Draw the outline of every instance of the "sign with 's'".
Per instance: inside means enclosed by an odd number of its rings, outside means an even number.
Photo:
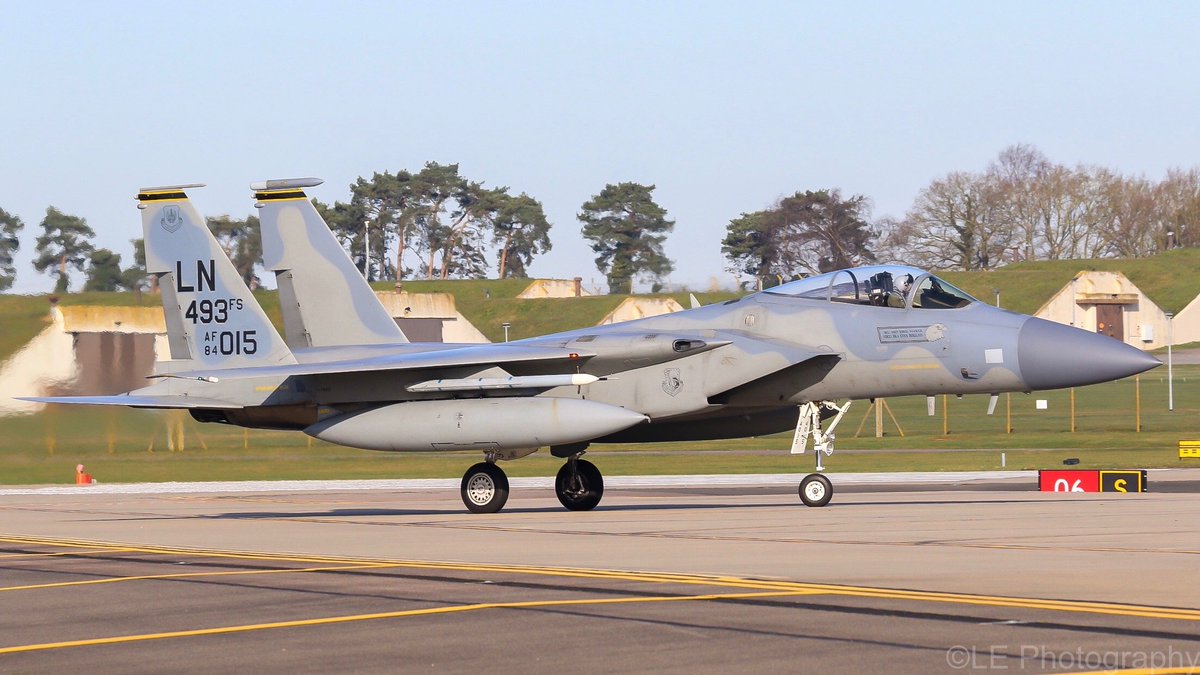
[[[1039,470],[1039,490],[1043,492],[1080,492],[1127,493],[1144,492],[1148,489],[1145,470]]]

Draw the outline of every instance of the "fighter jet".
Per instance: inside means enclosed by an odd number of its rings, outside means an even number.
[[[1019,392],[1082,386],[1134,375],[1159,365],[1159,360],[1109,337],[991,307],[928,272],[900,264],[859,267],[813,276],[723,303],[645,319],[497,344],[466,345],[407,342],[304,193],[319,179],[289,179],[252,184],[262,224],[265,267],[277,276],[287,341],[276,332],[186,195],[192,184],[139,190],[148,273],[159,279],[172,359],[157,364],[152,385],[117,396],[27,398],[40,402],[187,409],[196,420],[258,428],[298,430],[318,439],[363,449],[404,452],[459,450],[483,454],[464,474],[459,490],[466,508],[475,513],[499,512],[509,497],[508,479],[497,462],[519,459],[545,447],[565,461],[554,482],[559,501],[570,510],[595,509],[603,495],[603,474],[582,456],[592,444],[737,438],[795,430],[792,452],[805,453],[811,441],[819,470],[804,477],[797,490],[804,505],[825,506],[834,492],[819,459],[833,451],[834,429],[852,400],[887,396]]]

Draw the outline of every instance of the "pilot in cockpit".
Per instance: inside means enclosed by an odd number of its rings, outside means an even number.
[[[907,294],[913,282],[912,274],[905,274],[896,280],[889,271],[882,271],[870,277],[868,281],[868,295],[871,305],[904,308]]]
[[[905,306],[906,299],[914,281],[912,274],[905,273],[895,283],[895,292],[889,300],[889,305],[901,308]]]

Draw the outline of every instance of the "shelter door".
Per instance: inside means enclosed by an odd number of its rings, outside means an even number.
[[[1124,332],[1123,319],[1124,309],[1122,305],[1110,304],[1102,304],[1096,306],[1097,312],[1097,332],[1108,336],[1118,340],[1124,341],[1125,336]]]

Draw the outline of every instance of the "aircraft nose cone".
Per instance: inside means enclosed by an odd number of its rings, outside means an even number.
[[[1140,350],[1110,337],[1038,318],[1030,318],[1021,327],[1018,337],[1018,362],[1022,379],[1029,390],[1043,390],[1081,386],[1115,380],[1140,373],[1162,364],[1159,360]]]

